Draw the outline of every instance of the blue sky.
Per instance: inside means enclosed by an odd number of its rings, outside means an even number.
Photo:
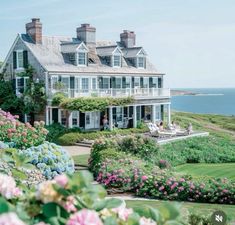
[[[165,86],[170,87],[235,87],[235,0],[92,0],[88,1],[84,0],[42,0],[38,1],[32,0],[10,0],[1,2],[0,25],[0,60],[4,59],[17,33],[25,33],[25,23],[29,22],[32,17],[40,17],[43,24],[43,34],[48,35],[63,35],[76,36],[76,27],[83,23],[89,23],[97,28],[97,39],[102,40],[119,40],[119,34],[124,29],[135,30],[137,37],[137,45],[144,46],[151,60],[155,65],[159,71],[166,73]]]

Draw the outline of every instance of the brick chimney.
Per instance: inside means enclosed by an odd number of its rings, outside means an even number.
[[[123,30],[123,33],[120,34],[120,38],[121,42],[126,48],[130,48],[135,46],[136,42],[136,36],[134,32],[135,31]]]
[[[77,38],[84,42],[86,45],[90,45],[92,46],[96,45],[96,28],[91,26],[89,25],[91,24],[81,24],[81,26],[77,28]]]
[[[41,23],[39,18],[32,18],[32,21],[31,22],[26,24],[26,33],[31,36],[31,37],[35,43],[36,44],[41,44],[42,42],[42,23]]]

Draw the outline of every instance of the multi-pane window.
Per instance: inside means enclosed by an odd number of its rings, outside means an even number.
[[[78,126],[78,122],[79,112],[77,111],[73,111],[72,114],[72,125],[74,126]]]
[[[88,92],[89,90],[89,78],[82,78],[81,81],[81,88],[83,91],[84,92]]]
[[[143,80],[143,88],[146,88],[146,90],[149,86],[149,78],[148,77],[144,77]]]
[[[121,89],[122,87],[122,78],[120,77],[118,78],[116,78],[116,89]]]
[[[86,65],[86,53],[84,52],[79,52],[78,55],[78,65]]]
[[[126,88],[131,88],[131,77],[126,77]]]
[[[17,51],[17,68],[23,68],[24,66],[24,62],[23,51]]]
[[[116,67],[120,67],[121,65],[121,56],[117,55],[114,55],[113,58],[113,66]]]
[[[93,90],[97,89],[97,82],[96,78],[92,78],[92,88]]]
[[[103,78],[103,89],[109,89],[110,85],[110,78]]]
[[[134,80],[134,87],[140,87],[140,77],[135,77]]]
[[[138,67],[141,68],[145,68],[145,58],[143,57],[138,57]]]
[[[28,77],[16,77],[16,92],[17,94],[22,93],[23,93],[27,86],[29,79]]]
[[[61,82],[63,85],[63,89],[68,89],[69,87],[69,81],[70,81],[69,77],[61,77]]]

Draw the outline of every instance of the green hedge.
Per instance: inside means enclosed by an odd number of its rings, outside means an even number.
[[[66,133],[59,137],[58,136],[57,142],[58,144],[63,145],[73,145],[80,141],[87,140],[94,140],[101,137],[112,137],[118,135],[123,135],[121,136],[127,135],[147,132],[147,128],[145,127],[143,128],[139,128],[121,129],[115,129],[111,131],[102,131],[84,132],[74,132]]]

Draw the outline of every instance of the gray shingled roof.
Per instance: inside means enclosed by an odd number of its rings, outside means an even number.
[[[64,56],[61,51],[61,44],[66,46],[65,42],[76,42],[74,38],[68,37],[51,37],[43,36],[42,40],[42,44],[34,44],[31,39],[28,35],[22,34],[20,37],[31,51],[40,63],[48,72],[55,73],[86,73],[109,74],[137,74],[141,75],[152,74],[158,75],[163,73],[159,73],[151,63],[147,59],[146,64],[146,69],[139,69],[133,66],[123,57],[122,60],[122,67],[119,68],[115,68],[105,64],[105,62],[98,56],[97,52],[99,52],[99,47],[96,49],[89,49],[88,57],[93,59],[94,63],[90,64],[86,67],[81,67],[71,64],[66,61]],[[113,42],[97,42],[97,46],[106,46],[111,44],[113,46],[107,47],[108,51],[114,48],[115,49]],[[72,44],[67,44],[69,48],[73,48],[79,43],[75,43],[73,47]]]
[[[132,48],[126,48],[122,49],[122,50],[124,57],[128,58],[132,58],[136,57],[136,56],[142,48],[143,47],[134,47]]]
[[[117,47],[117,44],[115,47],[115,45],[113,46],[107,46],[97,47],[96,49],[97,55],[102,56],[111,56],[113,52]]]

